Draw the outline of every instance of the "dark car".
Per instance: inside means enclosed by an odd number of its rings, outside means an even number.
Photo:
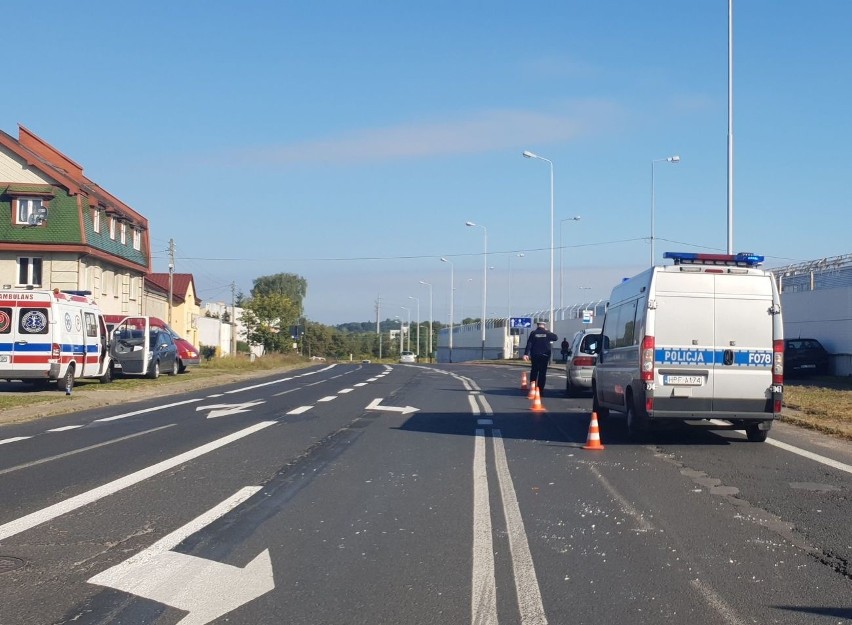
[[[823,375],[829,372],[830,355],[818,340],[810,338],[785,339],[784,364],[784,375],[791,378],[813,375]]]

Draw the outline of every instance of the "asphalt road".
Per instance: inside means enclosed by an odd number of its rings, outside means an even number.
[[[519,388],[518,369],[484,365],[329,365],[119,406],[107,406],[0,427],[0,621],[3,625],[66,624],[417,624],[670,623],[711,624],[852,622],[849,510],[852,452],[846,443],[776,424],[767,443],[748,443],[742,433],[691,425],[658,432],[643,444],[630,443],[618,421],[602,424],[603,450],[585,450],[591,400],[562,398],[563,379],[555,372],[541,402],[547,412],[535,412]]]

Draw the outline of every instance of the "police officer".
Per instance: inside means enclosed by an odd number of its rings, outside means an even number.
[[[530,381],[534,381],[539,392],[543,393],[545,385],[547,369],[551,356],[551,343],[558,340],[558,336],[547,330],[545,321],[538,321],[536,329],[529,334],[524,354],[523,359],[531,362]]]

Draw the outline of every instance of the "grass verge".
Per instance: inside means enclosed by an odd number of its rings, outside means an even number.
[[[784,413],[783,421],[848,440],[852,440],[852,378],[830,377],[821,377],[805,380],[787,380],[784,391],[784,405],[792,410]]]

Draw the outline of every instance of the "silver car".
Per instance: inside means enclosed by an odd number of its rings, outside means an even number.
[[[572,339],[566,363],[566,389],[565,393],[567,397],[574,397],[582,393],[590,393],[592,388],[592,375],[597,359],[594,352],[602,336],[600,328],[589,328],[577,332]]]

